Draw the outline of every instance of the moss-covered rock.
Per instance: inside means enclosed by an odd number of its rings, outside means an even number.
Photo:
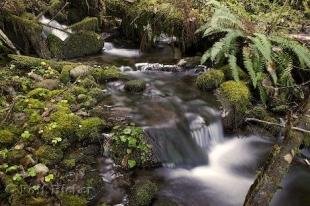
[[[130,80],[125,83],[125,87],[124,88],[127,92],[132,93],[136,93],[143,92],[146,88],[146,82],[143,80]]]
[[[92,74],[95,79],[100,83],[106,83],[107,81],[111,81],[120,79],[124,77],[120,71],[114,66],[110,66],[112,67],[99,68],[95,69]]]
[[[90,139],[94,140],[100,137],[101,136],[101,132],[103,128],[105,125],[105,121],[99,118],[95,117],[93,118],[89,118],[81,121],[77,134],[80,140]]]
[[[62,163],[67,169],[73,169],[76,165],[76,159],[72,158],[67,158],[63,160]]]
[[[248,106],[250,102],[251,94],[249,89],[246,85],[245,83],[241,82],[232,81],[228,81],[221,84],[219,89],[219,93],[221,97],[223,103],[227,105],[229,107],[231,106],[238,110],[243,111],[244,111],[247,106]]]
[[[197,77],[196,84],[198,87],[199,88],[203,90],[211,90],[217,88],[224,80],[224,73],[220,70],[211,69],[201,74]]]
[[[59,78],[61,82],[65,84],[69,83],[71,79],[70,76],[70,72],[74,67],[71,65],[65,65],[62,69],[61,73]]]
[[[86,17],[81,21],[74,24],[69,27],[73,31],[77,32],[82,31],[93,31],[95,32],[99,30],[98,19],[97,17]]]
[[[131,192],[130,205],[137,206],[145,206],[150,205],[153,198],[155,194],[158,190],[158,186],[154,183],[149,180],[147,180],[145,181],[136,183],[133,187]]]
[[[86,206],[87,204],[87,200],[84,198],[77,195],[67,194],[63,193],[59,195],[59,200],[60,198],[61,204],[63,206]]]
[[[65,45],[63,53],[66,58],[71,58],[84,56],[97,53],[103,48],[103,41],[102,37],[94,32],[88,31],[83,31],[70,35],[70,37],[65,41]],[[83,44],[80,43],[83,42]]]
[[[10,145],[10,144],[14,143],[14,139],[15,135],[9,130],[3,129],[5,130],[0,130],[0,144],[6,145]]]
[[[61,161],[63,157],[63,153],[61,149],[57,148],[47,145],[42,145],[35,151],[35,155],[39,158],[40,162],[41,162],[47,165],[47,166],[51,166]]]
[[[98,34],[92,31],[81,31],[79,32],[70,34],[68,38],[63,42],[57,37],[52,34],[49,35],[48,41],[49,49],[52,51],[53,57],[60,58],[71,58],[80,57],[92,54],[98,53],[103,47],[103,41],[102,37]]]
[[[41,100],[45,100],[49,98],[50,96],[50,91],[48,89],[42,88],[37,88],[31,91],[27,94],[27,97],[30,98]]]
[[[62,61],[47,60],[45,59],[27,56],[21,55],[14,55],[12,54],[8,56],[12,61],[11,63],[15,65],[17,69],[23,69],[28,70],[35,69],[38,67],[42,66],[42,62],[43,62],[49,65],[53,68],[60,72],[65,65],[78,65],[80,64],[70,62]]]

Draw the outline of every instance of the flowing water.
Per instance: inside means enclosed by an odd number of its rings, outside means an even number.
[[[108,43],[104,46],[103,55],[85,59],[100,64],[115,61],[119,64],[123,64],[122,70],[135,79],[144,79],[147,83],[147,89],[143,94],[129,95],[125,93],[121,82],[112,82],[108,86],[111,98],[108,103],[114,110],[125,111],[130,118],[145,129],[157,157],[163,163],[163,167],[152,171],[153,175],[162,178],[162,186],[153,203],[155,206],[162,200],[168,200],[182,206],[241,206],[248,190],[254,180],[257,169],[264,162],[272,144],[267,137],[262,137],[254,134],[240,135],[242,134],[225,135],[221,121],[221,114],[218,110],[219,106],[215,96],[210,93],[203,93],[197,90],[193,82],[193,76],[195,72],[191,71],[174,73],[153,71],[140,69],[142,64],[135,64],[150,61],[150,58],[143,58],[143,54],[137,50],[120,48],[116,48],[113,44]],[[289,173],[282,183],[282,188],[274,197],[271,206],[310,206],[310,174],[309,169],[299,164],[294,164]],[[159,67],[152,64],[148,68]],[[120,61],[128,58],[129,62]]]

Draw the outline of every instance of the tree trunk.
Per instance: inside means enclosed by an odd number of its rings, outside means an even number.
[[[244,206],[268,206],[273,196],[277,191],[282,180],[287,173],[291,163],[302,142],[302,134],[299,132],[288,131],[283,142],[281,145],[274,145],[267,161],[264,167],[257,177],[255,181],[249,190],[244,203]]]

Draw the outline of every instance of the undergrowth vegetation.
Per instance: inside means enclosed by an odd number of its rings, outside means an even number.
[[[268,28],[262,29],[261,24],[257,24],[243,17],[243,13],[235,13],[226,6],[215,1],[211,1],[215,11],[208,23],[201,27],[199,31],[202,32],[204,37],[217,36],[219,38],[210,49],[205,52],[201,61],[204,63],[209,60],[216,66],[221,66],[228,64],[231,70],[232,76],[235,81],[240,81],[239,73],[240,68],[245,71],[248,76],[249,83],[259,96],[262,103],[267,104],[269,98],[276,98],[282,95],[289,100],[301,99],[304,96],[297,86],[298,81],[303,83],[302,73],[309,73],[310,63],[310,54],[309,49],[298,42],[289,37],[279,33],[275,30],[269,31]],[[282,8],[286,8],[284,4]],[[297,74],[299,78],[295,78]],[[276,25],[276,23],[272,27]]]

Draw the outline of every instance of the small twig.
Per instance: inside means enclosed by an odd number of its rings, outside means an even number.
[[[5,117],[1,122],[1,125],[8,119],[13,109],[18,98],[18,97],[14,99]]]
[[[285,128],[285,124],[282,124],[270,122],[254,118],[246,118],[245,121],[248,122],[252,122],[250,121],[255,122],[263,123],[265,124],[277,126]],[[310,131],[308,130],[303,129],[298,127],[293,127],[290,129],[305,133],[309,133],[310,135]]]
[[[73,34],[67,30],[59,28],[46,24],[40,22],[38,23],[44,26],[52,28],[66,33],[69,34]]]
[[[48,24],[56,18],[60,12],[62,12],[70,3],[66,1],[65,5],[52,17]]]

